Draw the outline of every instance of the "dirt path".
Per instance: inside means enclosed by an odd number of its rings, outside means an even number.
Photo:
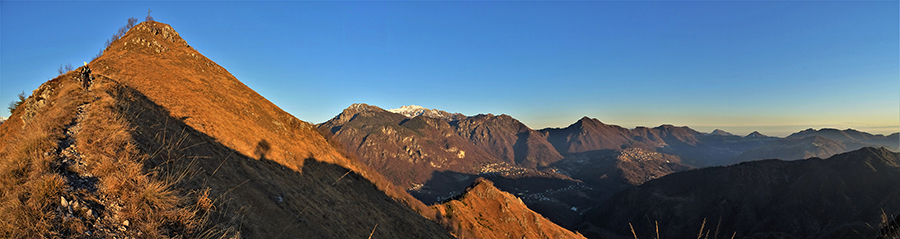
[[[77,146],[76,141],[79,133],[82,129],[82,123],[91,107],[91,102],[87,102],[77,106],[77,111],[71,122],[65,125],[63,138],[59,139],[55,153],[56,159],[50,164],[55,171],[66,179],[67,187],[60,198],[59,214],[63,223],[71,221],[82,223],[88,227],[85,235],[72,235],[64,232],[63,235],[67,237],[84,237],[121,238],[121,232],[127,231],[127,225],[120,225],[109,218],[113,214],[118,205],[110,205],[106,197],[99,192],[99,179],[88,171],[89,162],[85,161],[82,153]],[[93,93],[84,92],[93,98]]]

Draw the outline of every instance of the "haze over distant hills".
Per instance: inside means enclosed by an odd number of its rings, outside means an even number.
[[[894,215],[900,215],[900,153],[900,134],[876,135],[851,129],[807,129],[779,139],[754,132],[742,137],[717,128],[708,134],[683,125],[626,128],[584,116],[566,127],[533,129],[510,115],[479,114],[471,116],[413,105],[388,110],[361,103],[353,104],[325,123],[312,125],[287,113],[189,45],[170,25],[150,20],[133,26],[133,18],[94,61],[42,83],[25,101],[14,104],[11,117],[0,125],[0,238],[410,238],[630,238],[693,238],[698,232],[702,238],[725,238],[730,231],[737,238],[847,238],[872,236]]]
[[[788,138],[769,137],[757,132],[740,137],[719,129],[706,134],[683,126],[662,125],[654,128],[640,127],[631,129],[605,124],[594,118],[584,117],[564,128],[531,129],[509,115],[480,114],[468,117],[440,110],[411,105],[391,110],[363,104],[353,104],[333,119],[317,126],[334,134],[334,138],[343,144],[364,162],[374,168],[427,204],[438,202],[458,195],[479,176],[489,178],[499,189],[513,193],[523,199],[526,205],[558,224],[573,230],[585,223],[579,216],[614,195],[660,177],[689,169],[734,164],[744,161],[775,158],[794,159],[825,157],[869,146],[896,148],[887,143],[900,141],[899,135],[878,136],[852,130],[840,131],[825,129],[815,132],[798,133]]]

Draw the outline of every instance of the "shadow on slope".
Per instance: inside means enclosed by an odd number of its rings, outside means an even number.
[[[484,174],[478,175],[447,171],[438,171],[431,174],[431,179],[424,184],[419,190],[409,191],[412,195],[427,205],[438,204],[457,197],[463,194],[467,188],[475,182],[477,178],[481,177],[492,181],[494,186],[519,198],[532,210],[539,213],[558,225],[570,229],[583,222],[580,213],[585,209],[599,203],[596,199],[597,191],[583,183],[570,179],[536,176],[525,176],[514,178],[510,178],[495,174]]]
[[[187,198],[184,203],[188,205],[198,205],[208,224],[223,231],[236,230],[241,236],[251,238],[363,238],[373,232],[376,238],[447,238],[451,237],[440,226],[391,198],[362,176],[346,168],[301,155],[286,159],[287,165],[265,158],[272,150],[266,140],[258,141],[254,155],[244,155],[217,140],[185,124],[183,119],[174,118],[167,110],[150,100],[140,92],[127,86],[118,85],[107,92],[116,99],[116,106],[133,126],[132,135],[141,151],[149,155],[144,164],[144,169],[169,182]]]
[[[587,213],[586,219],[593,224],[627,237],[633,235],[629,229],[632,224],[639,238],[651,238],[658,222],[659,233],[666,238],[689,238],[697,235],[700,227],[705,224],[706,228],[702,233],[727,236],[735,234],[737,238],[870,238],[876,234],[879,217],[883,213],[895,214],[900,210],[900,167],[900,155],[883,148],[864,148],[859,150],[836,155],[828,159],[813,158],[793,161],[770,160],[752,161],[724,167],[715,167],[693,170],[671,174],[615,195],[598,208]]]

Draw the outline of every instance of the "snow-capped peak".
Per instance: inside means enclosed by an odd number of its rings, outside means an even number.
[[[417,116],[424,114],[428,111],[438,111],[435,109],[430,110],[424,107],[416,105],[408,105],[406,106],[401,106],[400,108],[390,109],[387,111],[394,113],[400,114],[411,118]]]
[[[403,115],[409,118],[412,118],[418,116],[423,116],[433,118],[443,119],[449,121],[458,120],[466,117],[465,116],[457,113],[453,114],[441,110],[435,109],[429,109],[421,106],[415,105],[409,105],[405,106],[401,106],[400,108],[390,109],[386,111]]]

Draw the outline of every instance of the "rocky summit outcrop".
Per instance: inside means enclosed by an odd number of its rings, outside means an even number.
[[[491,181],[479,178],[459,197],[434,206],[439,219],[446,228],[455,233],[457,237],[464,238],[584,238],[581,234],[571,232],[553,223],[534,211],[528,209],[522,201],[511,194],[501,191],[495,187]]]
[[[242,83],[224,69],[189,46],[170,25],[152,21],[138,24],[108,46],[100,57],[89,63],[95,81],[83,88],[73,70],[42,85],[12,116],[22,119],[0,125],[0,187],[0,237],[21,238],[59,237],[68,238],[192,238],[196,237],[307,238],[452,238],[439,224],[420,215],[434,216],[433,212],[360,162],[346,156],[316,130],[315,126],[291,116]]]
[[[632,237],[631,225],[639,238],[655,238],[657,229],[662,238],[693,238],[700,234],[715,238],[832,238],[874,238],[883,215],[895,215],[900,212],[900,154],[881,148],[869,147],[833,156],[827,159],[814,158],[793,161],[771,160],[751,161],[725,167],[713,167],[670,174],[614,196],[600,207],[592,210],[586,216],[593,225],[611,230],[620,236]]]

